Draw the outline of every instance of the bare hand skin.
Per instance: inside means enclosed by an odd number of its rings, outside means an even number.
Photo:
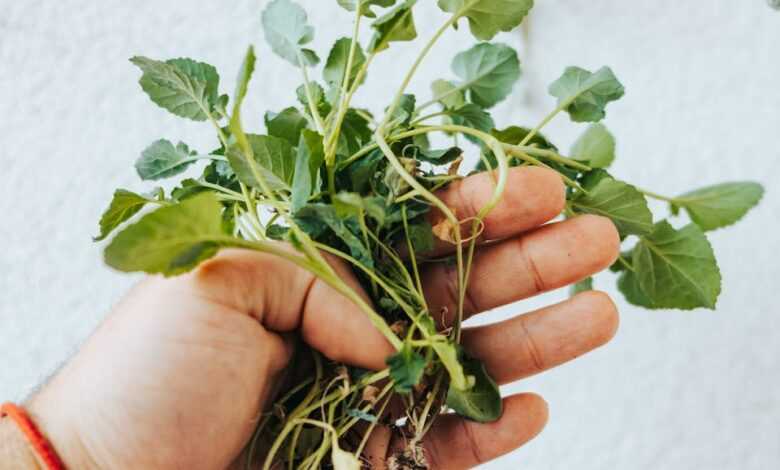
[[[174,279],[150,278],[135,287],[69,363],[27,406],[71,469],[225,469],[237,460],[252,433],[259,415],[272,402],[299,337],[331,359],[380,370],[392,349],[356,306],[312,275],[282,259],[253,251],[225,250],[192,273]],[[567,285],[609,266],[618,256],[619,238],[610,220],[588,215],[539,227],[559,214],[564,204],[564,187],[555,172],[537,168],[512,168],[504,199],[486,219],[484,238],[502,241],[482,247],[476,255],[466,306],[470,315]],[[464,330],[465,349],[485,362],[493,378],[503,384],[546,370],[606,343],[616,332],[618,321],[615,306],[604,293],[587,292],[560,303],[495,324]],[[453,415],[439,418],[423,444],[428,462],[437,470],[469,468],[511,451],[536,436],[547,422],[547,404],[534,393],[506,397],[503,417],[495,423],[471,423]],[[465,219],[489,197],[493,185],[486,175],[476,175],[448,188],[441,197]],[[426,294],[432,313],[453,305],[455,274],[444,263],[432,263],[425,268]],[[386,428],[377,427],[363,456],[376,468],[386,468],[386,456],[404,444]],[[333,260],[333,265],[357,286],[347,267]]]

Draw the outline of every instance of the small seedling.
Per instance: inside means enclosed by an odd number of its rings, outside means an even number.
[[[184,179],[167,194],[159,187],[142,194],[119,189],[100,221],[99,240],[121,228],[104,251],[107,264],[119,270],[176,275],[192,270],[225,247],[239,247],[279,255],[315,274],[356,303],[396,350],[382,372],[362,371],[326,362],[314,352],[317,373],[281,397],[260,422],[249,452],[266,447],[265,469],[279,460],[291,468],[357,468],[362,445],[349,449],[337,438],[361,423],[366,437],[391,398],[405,407],[404,431],[411,447],[393,457],[398,462],[414,458],[414,448],[436,417],[448,409],[477,422],[495,421],[502,412],[499,390],[480,362],[468,356],[459,348],[464,299],[477,236],[485,217],[502,197],[510,166],[542,166],[557,171],[568,186],[565,217],[594,213],[612,219],[627,247],[612,269],[619,273],[618,286],[629,302],[651,309],[714,308],[721,289],[721,275],[706,232],[733,224],[762,199],[763,187],[753,182],[720,183],[670,198],[634,187],[607,172],[615,157],[615,138],[601,122],[610,103],[624,96],[624,88],[610,68],[568,67],[548,88],[558,105],[537,125],[496,125],[489,110],[510,95],[521,73],[517,52],[507,45],[488,41],[519,26],[533,5],[533,0],[437,0],[446,18],[420,50],[383,110],[367,110],[352,101],[356,91],[368,78],[373,59],[398,42],[416,40],[418,33],[414,17],[416,0],[337,0],[339,6],[354,13],[351,35],[335,41],[326,58],[320,82],[311,75],[320,61],[305,10],[290,0],[272,0],[262,14],[265,36],[273,51],[299,70],[301,85],[289,93],[298,100],[283,110],[265,113],[263,135],[245,129],[241,109],[257,62],[253,47],[247,49],[232,97],[220,92],[220,77],[212,65],[186,58],[160,60],[134,56],[130,61],[141,69],[140,86],[155,104],[182,118],[208,123],[216,134],[217,146],[210,152],[160,138],[144,149],[134,168],[146,182],[176,177],[195,165],[204,165],[199,178]],[[440,332],[425,302],[418,269],[437,237],[452,244],[459,298],[454,323]],[[463,151],[479,152],[480,162],[473,171],[493,171],[495,184],[492,196],[476,216],[463,221],[436,196],[438,190],[463,177],[460,167]],[[451,77],[435,80],[426,101],[407,93],[408,85],[438,39],[453,27],[468,27],[479,43],[453,56]],[[566,155],[541,131],[560,113],[588,126]],[[335,273],[322,255],[326,251],[350,264],[373,301],[369,305]],[[648,197],[668,202],[671,218],[685,211],[691,223],[680,228],[666,220],[655,220],[646,202]],[[426,216],[432,210],[440,211],[444,222],[432,228]],[[592,278],[576,284],[574,291],[592,289]],[[434,134],[448,145],[432,146],[429,136]],[[291,244],[297,252],[280,250],[278,240]]]

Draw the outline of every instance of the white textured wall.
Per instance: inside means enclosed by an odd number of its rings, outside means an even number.
[[[721,265],[725,287],[717,312],[645,312],[621,303],[622,325],[618,337],[608,347],[557,370],[506,388],[542,392],[552,405],[548,430],[524,449],[489,466],[496,469],[780,469],[780,317],[775,300],[780,280],[777,178],[780,168],[780,14],[761,0],[738,0],[629,2],[617,0],[540,0],[531,23],[530,41],[522,54],[527,74],[517,93],[494,114],[500,124],[534,123],[552,102],[543,89],[569,63],[589,67],[610,64],[627,87],[625,99],[609,107],[607,123],[618,137],[620,158],[613,171],[631,182],[669,194],[729,179],[756,179],[769,189],[762,206],[736,227],[711,234]],[[190,56],[216,64],[222,73],[224,90],[232,90],[234,75],[247,42],[259,44],[260,62],[246,118],[289,104],[297,78],[296,71],[271,56],[261,37],[259,10],[264,2],[71,0],[0,1],[0,398],[21,399],[72,353],[134,280],[102,267],[99,247],[90,243],[100,213],[116,186],[141,189],[131,166],[139,151],[156,138],[182,139],[201,149],[214,143],[208,127],[174,118],[149,103],[136,84],[137,72],[125,59],[138,53],[159,57]],[[402,76],[395,65],[414,50],[400,47],[378,60],[360,100],[379,109]],[[427,83],[447,71],[451,55],[471,44],[463,31],[449,36],[425,65],[414,87],[427,97]],[[350,16],[335,8],[332,0],[301,0],[312,14],[318,37],[333,40],[344,31]],[[422,0],[418,22],[425,37],[442,18],[430,0]],[[566,147],[578,130],[564,119],[557,120],[547,132]],[[500,312],[499,316],[541,304],[531,301]],[[597,283],[611,291],[612,278],[607,273]],[[519,34],[500,38],[519,46]],[[547,295],[545,300],[563,297],[560,292]]]

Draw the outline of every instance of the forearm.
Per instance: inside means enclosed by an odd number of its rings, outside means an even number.
[[[0,421],[0,470],[42,470],[44,467],[35,454],[31,446],[18,426],[10,418],[2,418]]]

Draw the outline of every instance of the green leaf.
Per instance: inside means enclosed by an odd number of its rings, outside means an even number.
[[[251,134],[247,134],[246,137],[251,148],[257,168],[270,190],[290,190],[293,178],[296,158],[295,151],[288,141],[277,137]],[[236,146],[232,146],[227,153],[227,157],[239,180],[251,187],[262,190],[262,185],[258,180],[246,155]]]
[[[490,132],[494,126],[494,122],[489,113],[481,108],[477,105],[470,103],[449,112],[449,115],[455,124],[461,125],[486,132]]]
[[[357,418],[367,422],[372,423],[378,422],[378,418],[374,415],[355,408],[351,408],[347,410],[346,415]]]
[[[235,164],[242,163],[246,164],[247,168],[253,176],[262,170],[254,168],[254,166],[249,163],[254,160],[251,147],[242,127],[241,120],[241,108],[248,89],[248,84],[251,79],[254,70],[256,58],[254,52],[253,46],[250,45],[248,48],[239,70],[234,96],[234,103],[228,126],[230,132],[235,141],[232,149],[225,149],[229,161],[231,152],[235,158],[231,162],[231,167],[236,168]],[[236,162],[236,155],[243,157],[241,162]]]
[[[605,108],[608,103],[622,97],[624,93],[624,87],[617,79],[609,67],[602,67],[594,73],[578,67],[567,67],[561,77],[549,86],[549,93],[553,96],[558,98],[558,106],[568,112],[572,120],[576,122],[598,122],[606,116]]]
[[[350,218],[346,219],[338,214],[334,206],[327,204],[317,203],[315,204],[309,204],[301,208],[295,215],[295,219],[302,225],[310,227],[316,227],[324,225],[332,231],[348,248],[352,257],[369,269],[373,269],[374,265],[374,261],[369,248],[365,246],[362,240],[349,227],[353,227],[356,232],[360,231],[354,218]],[[305,230],[315,239],[319,234],[315,233],[311,230]]]
[[[633,251],[633,264],[640,289],[655,308],[693,309],[699,307],[714,309],[721,290],[721,275],[712,249],[704,233],[698,226],[691,224],[679,230],[674,229],[667,221],[660,221],[652,233],[640,239]]]
[[[644,195],[633,186],[613,178],[601,169],[599,177],[592,177],[584,182],[583,186],[587,193],[579,192],[571,201],[572,208],[575,212],[600,215],[611,219],[622,237],[629,235],[645,235],[653,231],[653,220]]]
[[[460,415],[478,422],[491,422],[500,418],[503,410],[503,405],[498,386],[488,374],[484,366],[478,359],[466,358],[462,362],[465,373],[474,378],[474,385],[466,390],[459,389],[451,384],[448,391],[447,405]]]
[[[405,0],[381,17],[375,21],[372,25],[375,31],[368,48],[369,52],[379,52],[388,48],[391,42],[411,41],[417,37],[417,33],[414,23],[412,8],[416,3],[417,0]]]
[[[136,161],[135,166],[137,172],[141,179],[146,180],[157,180],[167,178],[184,172],[190,164],[197,160],[197,158],[193,158],[197,153],[190,150],[186,144],[180,142],[175,146],[169,141],[165,139],[160,139],[152,144],[143,151],[140,158]]]
[[[229,162],[221,160],[215,160],[205,167],[202,175],[202,179],[209,183],[216,184],[231,189],[239,190],[241,188],[237,183],[237,179],[235,174],[230,166]]]
[[[674,204],[685,209],[691,219],[695,223],[703,230],[708,231],[734,224],[742,218],[748,211],[759,203],[763,196],[764,190],[760,184],[753,182],[729,182],[706,187],[685,194],[674,198]]]
[[[615,159],[615,140],[613,136],[603,124],[599,123],[595,123],[590,125],[587,129],[575,142],[572,147],[570,153],[570,157],[576,160],[586,162],[591,168],[608,168]]]
[[[262,21],[266,40],[272,48],[273,52],[296,66],[313,66],[319,64],[319,59],[314,51],[301,47],[312,41],[314,34],[314,28],[307,23],[308,19],[305,10],[297,4],[289,0],[273,0],[262,13]]]
[[[192,269],[202,261],[211,257],[217,252],[221,240],[225,237],[222,227],[221,206],[214,194],[209,192],[201,194],[175,205],[166,206],[148,214],[118,234],[105,250],[105,260],[108,265],[118,270],[128,272],[141,271],[152,274],[160,273],[169,276],[186,272]]]
[[[330,52],[325,66],[323,70],[323,78],[329,87],[329,102],[334,103],[343,85],[349,58],[352,42],[351,38],[342,38],[337,40]],[[347,89],[353,86],[355,80],[366,59],[362,48],[358,42],[355,48],[355,54],[347,78]]]
[[[408,126],[414,113],[416,105],[416,97],[412,94],[403,94],[401,97],[399,102],[393,113],[392,118],[393,123],[398,126]]]
[[[446,109],[453,109],[458,108],[466,104],[464,91],[453,83],[447,80],[439,79],[432,83],[431,87],[435,100],[439,101]]]
[[[188,179],[182,180],[179,186],[171,190],[171,199],[174,201],[180,202],[201,193],[214,190],[201,185],[199,181],[188,177]]]
[[[477,105],[470,103],[451,111],[448,114],[454,124],[468,127],[489,133],[495,125],[494,121],[489,113]],[[472,136],[467,134],[466,138],[471,141],[477,143],[482,141]]]
[[[371,10],[371,6],[376,5],[382,7],[388,7],[393,5],[396,0],[337,0],[338,4],[349,11],[355,11],[359,4],[361,8],[361,15],[372,18],[376,17],[376,14]]]
[[[632,271],[626,270],[621,273],[617,283],[618,288],[623,294],[626,300],[630,303],[634,305],[650,309],[658,308],[653,303],[651,299],[647,297],[641,289],[636,274]]]
[[[423,253],[430,252],[434,249],[435,243],[432,227],[427,220],[422,220],[418,222],[408,225],[408,236],[416,253]]]
[[[215,68],[210,65],[185,58],[172,59],[164,62],[139,56],[129,59],[132,63],[139,67],[143,72],[139,82],[142,88],[154,103],[178,116],[197,121],[205,121],[218,102],[218,95],[219,77]]]
[[[93,238],[94,242],[103,240],[115,229],[123,223],[131,218],[143,208],[147,203],[156,201],[162,199],[162,197],[157,197],[141,195],[124,189],[119,189],[114,192],[113,197],[108,207],[102,215],[99,223],[100,231],[99,235]]]
[[[588,277],[574,284],[570,288],[570,296],[574,296],[580,293],[593,290],[593,277]]]
[[[533,0],[438,0],[438,4],[441,9],[459,16],[468,18],[471,32],[478,40],[490,40],[500,31],[508,32],[520,25],[523,19],[533,7]]]
[[[256,58],[253,46],[250,45],[248,48],[239,70],[234,95],[233,115],[238,114],[238,113],[248,90],[248,84],[251,79],[255,68]]]
[[[322,116],[327,116],[332,109],[326,98],[326,93],[320,84],[316,82],[311,82],[310,85],[312,95],[312,99],[318,112]],[[306,91],[305,86],[301,85],[296,90],[296,97],[303,107],[304,111],[308,114],[310,114],[310,108]]]
[[[337,148],[337,154],[346,157],[348,157],[358,151],[365,145],[371,141],[373,134],[366,119],[352,109],[349,109],[345,115],[339,136],[339,142]]]
[[[390,376],[394,382],[394,388],[397,393],[406,394],[410,393],[414,387],[420,382],[427,364],[425,358],[416,352],[408,345],[405,343],[401,350],[387,358],[386,363],[389,367]]]
[[[291,210],[294,213],[304,206],[317,189],[319,185],[319,168],[324,159],[324,154],[322,136],[313,131],[306,129],[301,132],[297,150],[297,154],[295,167],[292,184],[292,205]]]
[[[506,98],[510,94],[515,83],[520,75],[520,64],[515,50],[508,46],[503,44],[480,43],[468,50],[457,54],[453,60],[452,65],[453,72],[463,81],[457,87],[467,91],[468,99],[473,103],[484,108],[490,108]]]
[[[294,146],[298,144],[302,129],[306,128],[308,124],[306,117],[295,107],[289,107],[278,113],[266,112],[264,119],[269,136],[278,137],[284,139]]]
[[[367,215],[373,219],[381,226],[385,220],[385,208],[382,202],[382,198],[376,197],[362,197],[360,194],[352,192],[340,192],[334,196],[333,203],[338,216],[342,217]]]

